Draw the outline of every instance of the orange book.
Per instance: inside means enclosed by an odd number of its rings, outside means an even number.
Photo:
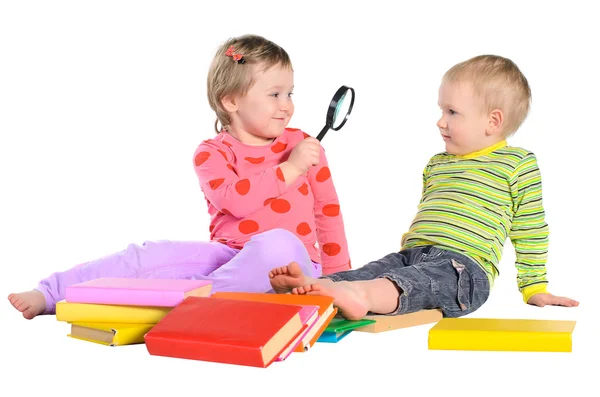
[[[319,317],[309,332],[303,337],[303,341],[295,348],[294,352],[304,352],[314,345],[329,323],[337,313],[337,308],[333,307],[334,298],[326,296],[304,295],[283,294],[263,293],[229,292],[217,292],[211,295],[212,298],[267,302],[291,305],[310,305],[319,306]]]

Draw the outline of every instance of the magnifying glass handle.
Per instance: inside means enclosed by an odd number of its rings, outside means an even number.
[[[330,126],[329,125],[325,125],[325,126],[321,131],[317,137],[317,140],[321,141],[323,137],[324,137],[326,133],[330,128]]]

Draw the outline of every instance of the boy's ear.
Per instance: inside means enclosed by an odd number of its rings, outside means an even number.
[[[487,135],[494,135],[501,132],[503,130],[504,116],[503,112],[499,109],[495,109],[490,112],[488,123]]]
[[[227,112],[232,113],[236,111],[237,111],[238,107],[237,102],[234,96],[230,95],[227,95],[222,98],[221,99],[221,103]]]

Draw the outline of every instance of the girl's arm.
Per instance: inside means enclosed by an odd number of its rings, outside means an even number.
[[[264,206],[266,200],[276,198],[294,187],[302,180],[298,178],[293,184],[287,185],[282,171],[279,165],[271,167],[252,175],[242,178],[238,176],[231,165],[232,155],[222,143],[212,140],[208,140],[199,145],[194,154],[194,167],[202,189],[206,197],[216,209],[224,213],[229,214],[237,218],[243,218],[253,213]]]
[[[349,254],[343,219],[337,195],[323,147],[321,147],[320,162],[317,166],[311,168],[308,173],[309,182],[315,199],[314,208],[317,240],[319,245],[320,251],[321,263],[324,275],[351,269]]]

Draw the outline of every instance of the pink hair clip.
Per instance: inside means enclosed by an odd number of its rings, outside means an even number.
[[[232,57],[233,60],[239,64],[243,64],[246,62],[245,61],[242,54],[237,53],[236,54],[233,46],[230,46],[226,52],[225,53],[226,56],[231,57]]]

